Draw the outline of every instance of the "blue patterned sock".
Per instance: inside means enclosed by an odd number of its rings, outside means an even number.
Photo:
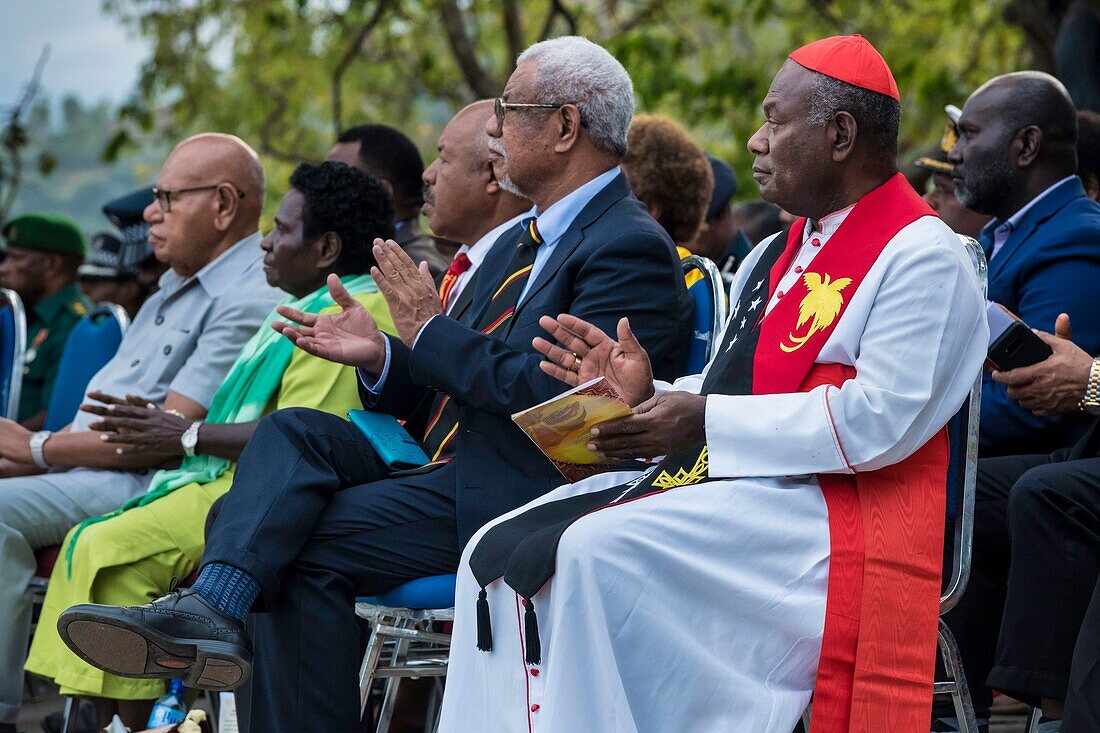
[[[243,622],[251,607],[260,594],[260,585],[256,578],[247,572],[227,564],[213,562],[204,566],[192,590],[224,614],[232,616]]]

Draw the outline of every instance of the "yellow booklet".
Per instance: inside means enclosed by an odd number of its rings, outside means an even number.
[[[592,428],[600,423],[631,415],[632,411],[610,383],[603,377],[598,377],[545,402],[512,415],[513,420],[556,466],[567,480],[574,482],[608,469],[619,461],[615,459],[604,459],[587,448]]]

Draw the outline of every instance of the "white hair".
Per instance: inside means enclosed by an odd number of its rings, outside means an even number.
[[[634,112],[634,95],[631,79],[623,66],[604,48],[580,36],[564,36],[537,43],[526,49],[517,59],[517,67],[527,61],[538,61],[538,68],[535,83],[537,101],[556,104],[572,104],[577,107],[594,146],[601,152],[622,157],[627,151],[627,135]]]

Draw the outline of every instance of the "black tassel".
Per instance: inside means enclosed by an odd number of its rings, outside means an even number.
[[[489,608],[487,601],[485,588],[481,588],[477,603],[477,613],[476,617],[477,631],[477,646],[480,651],[488,652],[492,650],[492,632]]]
[[[534,665],[541,664],[541,646],[539,636],[538,625],[533,602],[529,599],[524,599],[525,610],[524,617],[524,631],[526,647],[526,663]]]

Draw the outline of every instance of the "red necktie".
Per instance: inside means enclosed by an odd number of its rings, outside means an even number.
[[[450,305],[450,298],[452,291],[460,276],[470,268],[472,263],[468,257],[464,252],[459,252],[453,259],[448,270],[445,274],[440,284],[439,293],[443,306],[445,312]]]

